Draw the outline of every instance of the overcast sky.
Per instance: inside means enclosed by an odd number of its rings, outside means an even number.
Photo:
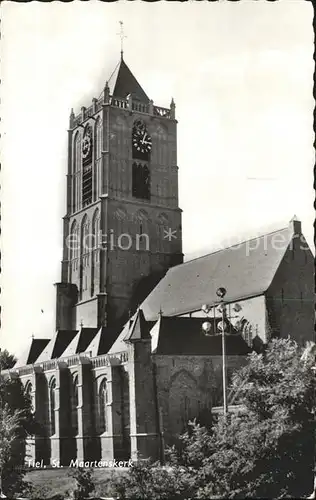
[[[62,257],[62,217],[65,213],[65,184],[68,117],[72,106],[77,113],[82,105],[89,106],[93,97],[98,97],[120,57],[119,20],[124,21],[126,36],[123,58],[155,104],[168,107],[173,96],[175,100],[178,123],[178,152],[180,205],[183,210],[183,248],[187,258],[205,253],[209,250],[282,226],[295,214],[302,220],[304,233],[311,245],[313,236],[313,170],[314,161],[312,115],[314,104],[312,92],[314,63],[313,52],[312,4],[304,1],[282,0],[273,3],[260,1],[225,2],[153,3],[120,1],[112,4],[98,2],[2,3],[2,34],[1,49],[2,71],[2,326],[0,344],[17,354],[32,336],[49,337],[54,332],[55,294],[53,283],[60,280],[60,261]]]

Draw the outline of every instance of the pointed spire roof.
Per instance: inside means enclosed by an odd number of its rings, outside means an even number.
[[[39,339],[35,339],[33,336],[31,342],[27,347],[21,354],[18,359],[13,368],[29,365],[27,364],[33,364],[48,344],[50,340],[49,338]]]
[[[160,334],[162,328],[162,324],[163,320],[162,312],[161,309],[158,316],[158,320],[154,325],[150,331],[151,339],[151,347],[152,353],[156,353],[158,346]]]
[[[115,97],[125,99],[128,95],[132,95],[132,99],[140,101],[145,103],[149,103],[149,98],[130,70],[122,57],[117,65],[108,82],[110,89],[110,94]]]
[[[37,363],[46,361],[54,359],[61,357],[63,353],[67,347],[79,331],[75,330],[58,330],[54,335],[36,361]]]
[[[81,329],[66,348],[62,355],[64,357],[72,356],[73,355],[84,352],[95,337],[99,329],[95,328],[82,327]]]
[[[149,330],[148,325],[146,321],[142,310],[138,309],[135,320],[133,322],[124,340],[126,342],[132,342],[142,340],[147,340],[152,339]]]
[[[117,336],[116,332],[111,330],[106,327],[100,327],[90,343],[87,346],[84,351],[86,354],[90,354],[91,357],[95,357],[104,354],[108,353],[109,349],[113,344]]]

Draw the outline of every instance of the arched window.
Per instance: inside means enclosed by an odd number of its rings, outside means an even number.
[[[107,405],[108,401],[107,384],[107,380],[103,379],[100,386],[99,393],[99,407],[100,429],[100,433],[104,433],[108,430],[107,415]]]
[[[81,207],[81,150],[81,137],[79,131],[75,137],[74,142],[73,177],[73,211],[78,211]]]
[[[149,169],[147,165],[134,162],[132,166],[132,195],[137,198],[141,199],[150,200],[150,173]]]
[[[97,290],[97,283],[95,283],[96,277],[95,269],[98,261],[99,255],[99,249],[101,244],[100,223],[100,216],[99,209],[96,209],[93,216],[92,223],[92,239],[91,243],[92,243],[91,266],[91,295],[92,297]]]
[[[32,409],[32,410],[36,409],[34,407],[33,388],[32,383],[30,381],[26,383],[25,390],[25,394],[27,398],[31,401]]]
[[[92,165],[93,134],[92,128],[90,124],[87,124],[84,130],[82,146],[82,206],[84,207],[92,203],[93,180]]]
[[[149,250],[149,227],[148,225],[149,217],[148,213],[144,210],[139,210],[135,216],[135,221],[138,226],[136,229],[136,250]]]
[[[85,215],[82,220],[81,227],[81,254],[82,256],[88,254],[91,249],[91,239],[89,233],[89,228],[90,224],[87,215]]]
[[[49,388],[49,413],[50,427],[51,435],[54,435],[56,431],[56,421],[55,417],[56,401],[56,393],[55,395],[56,389],[56,381],[54,378],[50,381]]]
[[[78,239],[78,225],[76,220],[74,220],[71,226],[71,228],[69,238],[69,259],[71,260],[77,257],[80,244],[80,242]]]
[[[75,435],[77,435],[78,431],[78,409],[77,411],[78,403],[78,376],[76,375],[75,377],[71,379],[70,393],[71,405],[71,426]]]
[[[168,216],[164,213],[160,213],[158,217],[157,218],[157,233],[158,231],[157,237],[158,235],[157,247],[159,251],[163,250],[166,244],[167,249],[168,247],[168,240],[166,239],[166,235],[165,231],[170,227],[170,222],[169,224]]]
[[[249,321],[245,320],[242,322],[242,326],[241,329],[242,335],[247,344],[251,347],[252,346],[253,338],[253,326]]]
[[[86,290],[86,286],[87,274],[83,271],[89,264],[89,254],[91,242],[89,236],[89,220],[86,214],[82,220],[81,227],[80,250],[80,273],[79,286],[80,300],[82,297],[82,293],[85,288]]]
[[[98,118],[96,122],[96,159],[97,159],[101,158],[102,146],[102,123],[100,118]]]

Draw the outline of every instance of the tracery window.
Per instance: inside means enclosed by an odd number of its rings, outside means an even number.
[[[84,207],[92,203],[92,188],[93,184],[92,165],[92,129],[89,124],[85,127],[82,146],[82,206]]]
[[[242,326],[242,335],[247,344],[251,347],[252,346],[253,338],[253,326],[249,321],[245,321]]]
[[[70,394],[71,404],[71,426],[75,435],[78,433],[78,408],[77,410],[78,404],[78,377],[77,375],[72,379],[71,380]]]
[[[31,401],[32,409],[34,410],[35,408],[33,394],[33,387],[31,382],[28,382],[25,387],[25,393],[27,397]]]
[[[56,419],[55,415],[56,403],[56,379],[53,378],[50,383],[49,386],[49,411],[50,429],[51,435],[54,435],[56,431]]]
[[[150,200],[150,172],[148,166],[144,164],[134,162],[132,166],[132,193],[134,197],[141,199]]]
[[[78,132],[74,141],[74,164],[73,171],[73,211],[78,211],[81,207],[81,162],[82,164],[81,155],[81,137]]]
[[[103,379],[100,386],[99,393],[99,407],[100,429],[100,433],[104,433],[108,430],[107,413],[108,394],[107,389],[107,380]]]

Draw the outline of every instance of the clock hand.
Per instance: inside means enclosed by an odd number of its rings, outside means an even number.
[[[146,134],[145,132],[142,140],[142,144],[144,144],[145,140],[146,135],[147,137],[147,132]]]

